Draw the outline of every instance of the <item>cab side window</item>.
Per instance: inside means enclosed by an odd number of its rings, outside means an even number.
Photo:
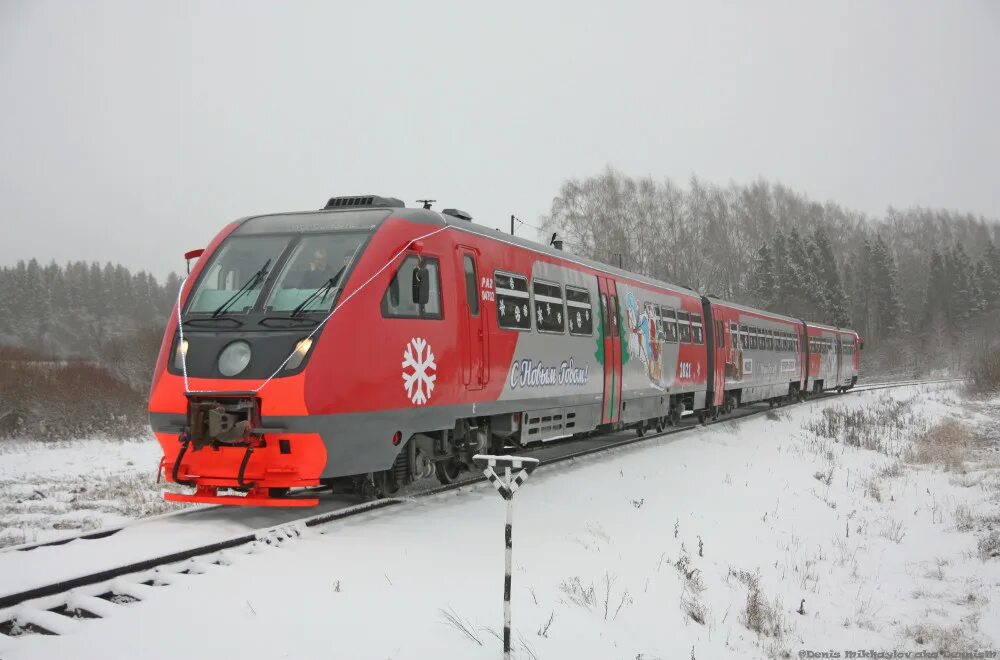
[[[382,300],[382,313],[384,317],[401,318],[442,319],[442,311],[439,266],[437,258],[410,255],[402,263],[390,282]]]

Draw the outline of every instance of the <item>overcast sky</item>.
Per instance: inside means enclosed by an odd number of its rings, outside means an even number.
[[[181,2],[0,0],[0,265],[23,258],[113,260],[160,275],[183,268],[182,252],[205,244],[226,221],[249,214],[317,208],[331,195],[372,193],[412,200],[426,196],[471,212],[483,225],[507,227],[511,212],[535,224],[566,178],[592,175],[610,165],[628,174],[686,179],[693,173],[715,183],[776,179],[813,197],[879,215],[890,205],[946,207],[1000,218],[1000,4],[993,2],[687,2],[441,3],[431,0],[395,5],[373,2]]]

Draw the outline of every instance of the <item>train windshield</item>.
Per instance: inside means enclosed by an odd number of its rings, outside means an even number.
[[[337,291],[341,287],[369,232],[357,232],[351,231],[325,234],[306,234],[297,242],[276,279],[265,307],[266,312],[321,312],[329,310]]]
[[[188,313],[212,313],[224,308],[230,313],[244,313],[253,308],[261,291],[269,270],[274,266],[290,241],[290,236],[233,236],[228,239],[214,256],[200,279],[191,301],[187,309]]]

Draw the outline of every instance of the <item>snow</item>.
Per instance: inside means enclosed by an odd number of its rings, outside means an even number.
[[[178,508],[162,501],[156,481],[156,471],[161,455],[159,445],[151,438],[120,440],[94,438],[69,441],[0,441],[0,546],[61,538],[73,533],[122,523],[135,518],[163,512]]]
[[[658,439],[536,470],[514,499],[513,636],[517,658],[691,658],[797,656],[802,651],[859,649],[919,651],[945,643],[952,649],[997,649],[1000,644],[1000,560],[979,558],[976,544],[1000,498],[996,451],[985,446],[963,473],[901,463],[899,458],[822,438],[804,428],[827,408],[869,409],[881,401],[914,399],[900,436],[914,437],[934,421],[963,414],[985,424],[983,412],[969,413],[952,389],[913,387],[846,396]],[[221,565],[204,557],[188,575],[162,570],[157,587],[119,579],[119,588],[143,600],[122,606],[103,606],[106,618],[64,622],[66,635],[0,638],[0,656],[6,660],[49,657],[498,658],[502,617],[504,502],[487,483],[365,514],[227,552]],[[23,621],[51,619],[41,607],[25,604],[16,614]],[[760,586],[752,621],[746,621],[749,585]],[[962,506],[979,522],[961,525]],[[73,598],[86,599],[95,593],[81,588]],[[749,630],[754,622],[774,636]]]

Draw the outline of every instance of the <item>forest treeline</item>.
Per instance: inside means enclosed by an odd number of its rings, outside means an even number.
[[[146,426],[145,400],[167,316],[176,300],[179,279],[172,273],[162,284],[147,272],[132,273],[122,265],[77,262],[43,265],[33,259],[0,270],[0,436],[27,436],[54,439],[94,436],[132,437],[141,434]]]
[[[632,178],[610,168],[598,175],[564,182],[542,222],[543,231],[559,233],[569,251],[733,301],[812,320],[853,327],[865,338],[869,365],[876,370],[921,373],[940,368],[962,369],[993,340],[1000,314],[1000,224],[987,218],[944,210],[890,208],[883,217],[872,217],[831,202],[819,203],[780,184],[760,180],[747,185],[715,185],[692,177],[684,187],[668,179]]]

